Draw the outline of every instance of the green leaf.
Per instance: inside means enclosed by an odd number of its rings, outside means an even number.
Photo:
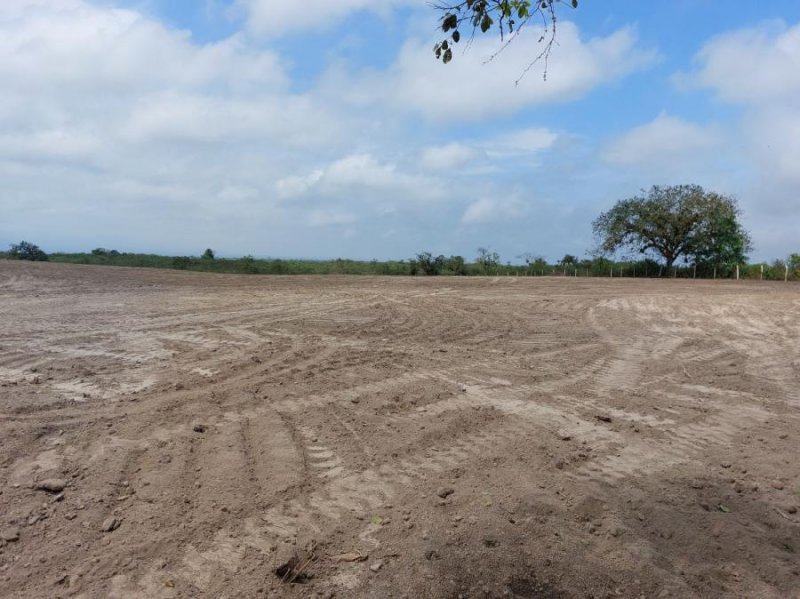
[[[442,24],[442,30],[447,33],[450,30],[456,28],[458,24],[458,20],[456,14],[449,14],[444,17]]]
[[[719,504],[718,508],[721,512],[726,513],[730,513],[731,511],[731,509],[727,506],[724,504]]]
[[[377,515],[373,515],[370,521],[373,525],[381,525],[383,522],[383,518]]]

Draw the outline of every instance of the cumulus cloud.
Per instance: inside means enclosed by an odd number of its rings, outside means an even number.
[[[655,167],[664,170],[669,170],[677,164],[682,165],[695,160],[698,156],[721,144],[722,137],[715,127],[695,124],[662,112],[656,119],[629,131],[608,145],[604,152],[604,159],[611,164],[621,166],[631,166],[635,165]]]
[[[420,155],[420,165],[426,169],[439,172],[457,171],[471,165],[470,172],[481,173],[502,170],[505,160],[517,158],[530,158],[553,147],[559,138],[558,134],[546,128],[536,127],[529,127],[479,140],[455,142],[439,146],[424,147]]]
[[[371,0],[306,0],[302,3],[295,0],[236,0],[235,10],[245,14],[247,19],[249,28],[256,33],[273,36],[331,27],[350,14],[362,11],[369,11],[388,16],[395,7],[406,5],[424,5],[424,0],[382,0],[378,2]]]
[[[796,231],[783,225],[788,222],[800,222],[800,173],[797,166],[800,162],[800,24],[788,25],[781,21],[770,21],[751,27],[719,35],[709,41],[695,56],[695,71],[675,76],[678,84],[711,90],[720,101],[742,107],[743,112],[738,133],[738,144],[746,159],[757,168],[754,182],[742,193],[744,206],[754,225],[754,237],[758,248],[767,255],[776,255],[781,247],[789,247],[796,242]]]
[[[466,225],[478,225],[507,220],[521,216],[526,210],[524,203],[515,197],[509,197],[505,198],[481,198],[468,206],[461,218],[461,222]]]
[[[479,152],[473,147],[467,144],[458,142],[454,142],[444,145],[424,148],[421,153],[420,158],[420,163],[423,168],[434,171],[448,171],[461,168],[479,156]]]
[[[540,62],[515,86],[515,82],[526,69],[541,48],[534,27],[528,28],[493,62],[485,64],[486,59],[497,51],[497,40],[492,37],[480,37],[474,40],[465,53],[459,54],[448,66],[431,59],[431,40],[411,39],[403,46],[397,59],[387,73],[364,75],[351,93],[356,97],[363,97],[363,88],[382,90],[384,102],[394,110],[417,112],[434,121],[473,120],[515,112],[524,107],[573,100],[600,86],[652,65],[658,58],[654,51],[640,48],[634,29],[623,28],[608,36],[583,40],[575,24],[566,21],[559,24],[557,46],[550,57],[547,81],[542,78],[544,63]]]
[[[762,103],[788,102],[800,107],[800,23],[790,27],[781,21],[770,21],[754,27],[726,33],[715,37],[705,44],[695,58],[697,68],[694,72],[678,74],[676,81],[681,85],[711,88],[722,101],[752,105]]]
[[[371,154],[354,154],[340,158],[321,168],[317,168],[305,174],[288,176],[277,181],[276,188],[279,194],[285,198],[304,196],[339,197],[344,196],[354,200],[361,198],[372,201],[376,207],[383,205],[389,200],[401,200],[407,202],[437,200],[445,197],[444,185],[437,177],[416,174],[402,170],[398,165],[390,162],[382,162]]]
[[[309,213],[308,222],[312,227],[323,227],[335,225],[346,225],[354,222],[358,219],[353,214],[336,210],[319,208],[321,209],[314,209]]]

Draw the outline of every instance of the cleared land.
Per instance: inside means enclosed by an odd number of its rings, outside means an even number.
[[[222,276],[161,271],[0,262],[0,597],[536,597],[797,597],[800,586],[800,463],[800,287],[794,284],[578,279],[277,278]],[[300,560],[288,574],[304,584],[283,583],[274,572],[297,552]]]

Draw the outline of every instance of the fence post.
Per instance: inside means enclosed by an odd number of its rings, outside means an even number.
[[[785,282],[788,282],[789,267],[788,264],[785,264]]]
[[[717,267],[715,264],[713,271],[713,279],[715,280],[717,277]]]
[[[738,263],[736,266],[736,279],[737,281],[740,280],[740,267]]]
[[[764,271],[764,266],[762,263],[760,266],[760,280],[763,281]]]
[[[693,267],[693,279],[697,279],[696,278],[697,267],[696,262]]]

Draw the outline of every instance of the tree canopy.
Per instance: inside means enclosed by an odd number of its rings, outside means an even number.
[[[432,6],[440,13],[439,25],[446,38],[434,46],[435,57],[446,64],[452,60],[454,45],[460,42],[466,29],[470,42],[478,32],[482,34],[497,32],[500,36],[501,46],[498,52],[507,46],[521,30],[533,20],[542,24],[544,31],[538,42],[545,44],[540,54],[532,59],[531,66],[541,59],[547,60],[555,40],[557,17],[557,7],[562,4],[577,9],[579,0],[463,0],[455,2],[438,2]]]
[[[22,240],[20,243],[11,245],[8,255],[13,259],[36,261],[48,261],[48,255],[36,245]]]
[[[696,185],[654,186],[646,194],[619,201],[608,211],[601,214],[593,223],[593,229],[603,252],[611,253],[623,250],[662,258],[669,269],[678,260],[714,265],[743,263],[746,259],[746,253],[751,250],[750,236],[739,223],[739,209],[735,199],[707,191]]]

